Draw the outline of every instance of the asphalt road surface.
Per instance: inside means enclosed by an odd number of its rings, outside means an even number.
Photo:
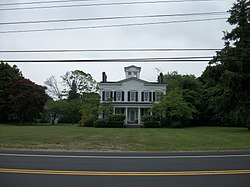
[[[194,187],[192,186],[203,187],[239,187],[250,187],[250,151],[220,152],[190,152],[158,153],[117,152],[63,152],[41,151],[28,151],[0,150],[0,187],[18,186],[31,187],[42,187],[47,186],[60,187],[83,186],[90,187],[94,186],[109,187],[117,186],[142,187],[149,187],[168,186],[172,187],[181,186]]]

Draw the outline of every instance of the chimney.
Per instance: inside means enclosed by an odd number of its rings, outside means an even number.
[[[102,72],[102,82],[107,82],[107,76],[105,72]]]
[[[163,84],[163,74],[161,72],[160,74],[157,79],[158,79],[158,83],[161,84]]]

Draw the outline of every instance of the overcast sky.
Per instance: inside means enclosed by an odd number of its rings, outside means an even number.
[[[221,39],[224,31],[232,29],[225,20],[215,20],[213,21],[192,22],[123,27],[118,27],[56,31],[36,32],[14,33],[0,33],[0,50],[25,50],[48,49],[119,49],[142,48],[222,48],[224,44]],[[122,16],[148,15],[169,14],[185,14],[207,12],[227,11],[232,5],[234,0],[213,0],[201,2],[200,1],[192,2],[190,0],[185,2],[159,3],[101,6],[84,6],[65,8],[34,9],[16,10],[0,10],[0,22],[28,21],[35,20],[67,19],[80,18],[107,17]],[[69,71],[78,69],[91,74],[95,80],[100,81],[102,72],[105,71],[110,81],[120,80],[124,78],[124,74],[123,70],[124,66],[135,65],[142,67],[141,78],[150,81],[155,81],[157,76],[157,67],[164,73],[170,72],[175,70],[182,74],[193,74],[197,76],[201,75],[207,65],[207,62],[179,63],[134,63],[129,63],[20,63],[16,64],[24,76],[39,84],[44,84],[44,81],[51,75],[55,75],[59,80],[59,77]],[[177,52],[89,52],[65,53],[0,53],[0,60],[29,59],[92,59],[115,58],[167,57],[196,56],[213,56],[216,51],[198,51],[186,52],[181,51]],[[228,17],[228,14],[214,15],[171,17],[110,20],[86,21],[31,24],[26,24],[10,25],[0,24],[0,32],[14,30],[23,30],[53,28],[75,27],[105,25],[157,22],[162,22],[186,20],[218,18]],[[118,2],[151,1],[149,0],[89,0],[85,2],[76,2],[41,4],[10,6],[0,5],[0,9],[6,8],[61,5],[86,4]],[[39,0],[0,0],[0,4],[22,2],[33,2]],[[40,2],[49,0],[40,0]]]

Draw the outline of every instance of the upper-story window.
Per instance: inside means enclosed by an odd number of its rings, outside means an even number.
[[[148,91],[145,91],[144,94],[144,101],[149,101],[150,100],[149,97],[150,95]]]
[[[122,91],[116,91],[116,101],[122,101]]]
[[[128,94],[128,101],[138,101],[138,92],[134,91],[129,91]]]
[[[108,101],[112,96],[112,92],[110,91],[103,91],[102,99],[103,98],[102,100],[104,101]]]
[[[130,94],[130,101],[136,101],[136,92],[135,91],[131,91]]]

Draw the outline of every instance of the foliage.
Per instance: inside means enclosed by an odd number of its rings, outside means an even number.
[[[60,111],[60,115],[59,122],[62,123],[79,123],[90,126],[98,117],[99,103],[100,99],[99,94],[95,93],[98,89],[98,85],[91,75],[80,70],[71,71],[66,73],[65,75],[61,77],[63,80],[64,91],[60,91],[56,80],[54,76],[51,76],[45,83],[49,88],[48,92],[56,99],[60,100],[57,110]]]
[[[82,105],[81,101],[78,99],[74,99],[70,100],[64,100],[60,101],[60,102],[62,109],[62,115],[59,119],[59,122],[62,123],[73,123],[71,124],[79,123],[81,119],[81,112],[80,112]]]
[[[113,115],[109,115],[108,120],[109,121],[124,121],[126,117],[126,115],[124,114],[111,114]]]
[[[160,126],[160,122],[156,121],[146,121],[143,123],[143,127],[146,128],[159,128]]]
[[[124,122],[122,121],[107,121],[107,123],[106,127],[111,128],[123,128],[124,126]]]
[[[12,83],[12,80],[16,78],[22,77],[22,75],[20,71],[17,67],[16,65],[12,66],[9,65],[9,64],[2,62],[0,64],[0,122],[7,122],[8,120],[8,115],[9,111],[8,109],[9,103],[9,99],[8,101],[9,94],[8,90]]]
[[[82,104],[80,112],[81,112],[81,119],[80,123],[84,124],[86,126],[93,126],[94,121],[98,118],[99,110],[100,97],[99,94],[95,93],[85,93],[81,96],[81,100]]]
[[[97,128],[100,128],[107,127],[107,123],[105,119],[96,119],[98,120],[94,121],[93,126]]]
[[[174,71],[165,75],[164,76],[164,80],[167,84],[168,85],[167,87],[168,91],[180,90],[181,91],[183,100],[187,103],[189,107],[194,109],[197,111],[203,110],[202,109],[203,105],[202,96],[201,98],[202,88],[202,84],[200,80],[193,75],[181,75],[176,71]],[[199,113],[198,112],[194,112],[193,114],[193,118],[196,119],[200,118],[199,117],[198,115]]]
[[[8,102],[10,111],[8,115],[9,120],[18,121],[19,123],[28,122],[32,122],[39,114],[42,110],[48,98],[45,92],[45,87],[43,87],[34,83],[27,79],[21,77],[19,78],[12,79],[10,86],[8,90]]]
[[[44,110],[45,117],[52,123],[50,124],[54,124],[56,120],[59,120],[63,115],[65,111],[64,111],[66,107],[67,103],[66,102],[68,101],[62,100],[55,101],[51,99],[50,100],[49,99],[45,105]]]
[[[197,111],[194,107],[188,105],[188,104],[183,98],[182,92],[179,90],[171,90],[173,91],[169,91],[166,95],[165,94],[162,98],[160,102],[155,104],[152,106],[152,110],[156,115],[161,116],[166,116],[170,118],[189,120],[194,118],[194,114],[198,112]]]
[[[74,90],[74,93],[76,90],[76,92],[81,95],[84,93],[98,92],[98,86],[97,82],[93,79],[91,75],[80,70],[76,70],[74,71],[66,72],[66,74],[62,76],[61,77],[63,81],[63,85],[65,86],[64,93],[69,93],[70,90]]]
[[[229,11],[231,16],[227,20],[230,25],[235,25],[231,32],[224,32],[224,36],[225,46],[222,50],[217,52],[216,56],[210,61],[210,66],[207,67],[201,77],[204,87],[203,93],[205,108],[203,118],[209,118],[209,116],[214,116],[213,118],[216,122],[224,124],[247,125],[248,121],[248,117],[250,112],[249,108],[250,100],[250,67],[249,63],[250,59],[249,53],[250,45],[250,2],[246,0],[237,0]]]
[[[107,101],[100,103],[99,114],[100,112],[101,116],[102,114],[104,119],[108,119],[108,118],[113,112],[113,108],[111,104],[111,100]]]

